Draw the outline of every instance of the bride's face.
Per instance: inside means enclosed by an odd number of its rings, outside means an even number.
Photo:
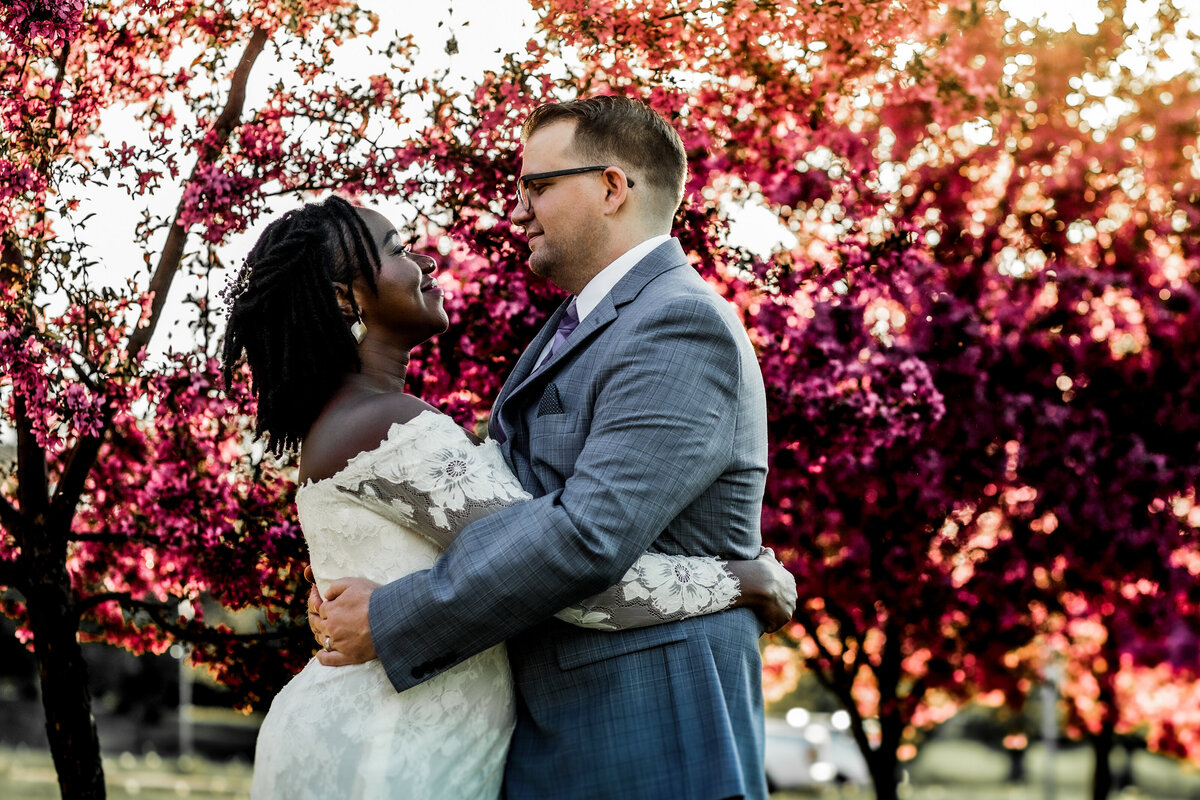
[[[380,257],[380,268],[376,278],[377,292],[373,293],[361,280],[355,283],[355,292],[369,336],[385,334],[398,337],[405,346],[412,347],[447,329],[448,316],[443,306],[443,292],[434,277],[437,265],[431,257],[409,251],[402,236],[383,215],[368,209],[360,209],[359,213],[366,224]]]

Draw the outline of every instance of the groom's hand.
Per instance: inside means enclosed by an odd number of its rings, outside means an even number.
[[[323,645],[326,634],[323,621],[320,616],[320,612],[323,601],[318,588],[315,583],[311,565],[304,568],[304,578],[311,584],[307,605],[308,611],[307,615],[309,624],[315,640],[319,646]]]
[[[364,578],[339,578],[331,583],[319,611],[326,635],[322,650],[318,652],[318,660],[325,666],[340,666],[362,663],[376,658],[369,625],[369,604],[371,593],[380,585]]]

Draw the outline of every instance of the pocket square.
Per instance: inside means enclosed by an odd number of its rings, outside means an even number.
[[[537,413],[538,417],[549,415],[565,413],[556,384],[551,383],[546,388],[540,400]]]

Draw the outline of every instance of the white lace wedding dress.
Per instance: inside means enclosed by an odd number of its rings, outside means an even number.
[[[315,658],[277,695],[259,732],[251,794],[254,800],[306,798],[498,798],[514,715],[513,687],[503,644],[486,651],[407,691],[396,693],[378,661],[347,667],[323,667]],[[445,546],[471,520],[529,498],[507,468],[494,441],[477,445],[448,417],[426,411],[408,423],[393,425],[380,447],[357,455],[335,476],[299,487],[296,503],[318,585],[324,593],[327,581],[344,576],[362,576],[382,584],[431,566]],[[719,559],[646,554],[631,568],[620,584],[557,615],[572,624],[602,629],[632,628],[726,609],[738,597],[738,585]]]

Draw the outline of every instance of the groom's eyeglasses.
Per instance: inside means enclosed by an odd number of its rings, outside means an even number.
[[[526,210],[532,210],[532,202],[530,194],[530,184],[549,179],[606,170],[612,168],[611,166],[587,166],[532,174],[521,176],[517,182],[517,199]],[[627,187],[633,188],[635,182],[626,176]]]

